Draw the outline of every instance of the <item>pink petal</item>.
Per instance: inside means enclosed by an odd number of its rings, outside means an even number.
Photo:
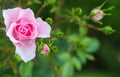
[[[12,23],[10,26],[10,27],[6,33],[6,34],[13,43],[21,43],[21,42],[15,39],[13,33],[13,31],[14,27],[15,29],[16,23]]]
[[[41,52],[41,54],[46,55],[47,55],[50,49],[48,45],[46,44],[45,44]]]
[[[16,53],[20,55],[22,60],[25,62],[27,62],[35,57],[35,53],[36,49],[35,41],[33,40],[32,42],[28,41],[24,41],[24,45],[18,44],[14,44],[16,48]]]
[[[50,37],[50,32],[51,28],[49,24],[44,21],[40,18],[37,18],[36,20],[38,24],[37,28],[38,26],[37,30],[38,28],[38,37],[47,38],[45,37]]]
[[[24,19],[32,23],[33,22],[34,24],[35,20],[34,14],[32,10],[28,8],[29,9],[24,9],[20,11],[19,17],[18,20],[20,19]]]
[[[9,28],[11,23],[14,21],[16,21],[19,15],[19,13],[21,10],[21,8],[17,8],[19,7],[13,9],[9,9],[3,10],[3,12],[4,22],[6,26],[6,30],[8,30],[8,28]]]

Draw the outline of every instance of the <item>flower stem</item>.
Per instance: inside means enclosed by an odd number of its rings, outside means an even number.
[[[38,17],[41,13],[45,7],[43,3],[42,6],[41,6],[36,14],[36,17]]]
[[[94,26],[90,24],[85,25],[86,27],[99,31],[100,29],[99,28]]]

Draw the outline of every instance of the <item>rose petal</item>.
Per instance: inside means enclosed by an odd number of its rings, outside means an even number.
[[[17,19],[19,15],[20,10],[21,12],[21,8],[20,8],[16,7],[18,8],[4,10],[3,11],[4,22],[6,26],[6,30],[8,30],[9,27],[12,22],[17,20]]]
[[[16,53],[20,55],[22,60],[25,62],[27,62],[35,57],[35,53],[36,49],[35,41],[33,40],[32,42],[27,40],[28,41],[24,41],[24,45],[18,44],[14,44],[16,48]]]
[[[36,20],[38,24],[37,28],[38,26],[37,31],[38,29],[38,37],[47,38],[45,37],[50,37],[50,32],[51,28],[49,24],[42,20],[41,18],[37,18]]]
[[[29,9],[24,9],[20,11],[20,14],[18,20],[20,19],[24,19],[30,22],[33,22],[34,24],[35,20],[34,14],[32,10],[28,8]]]
[[[18,20],[24,19],[25,20],[28,22],[30,23],[28,24],[32,24],[34,26],[34,30],[33,33],[34,37],[33,37],[34,39],[37,35],[37,28],[36,24],[37,26],[36,20],[34,16],[34,14],[32,10],[28,8],[29,9],[22,9],[24,10],[20,11],[20,14]],[[23,22],[22,21],[22,23],[23,23]]]
[[[45,44],[41,52],[41,54],[46,55],[47,55],[50,49],[48,45],[46,44]]]
[[[14,36],[13,31],[16,25],[16,23],[12,23],[10,26],[10,27],[6,33],[6,34],[13,43],[22,43],[20,41],[16,40]]]

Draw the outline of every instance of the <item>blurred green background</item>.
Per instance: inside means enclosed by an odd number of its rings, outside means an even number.
[[[96,35],[100,41],[101,46],[100,47],[98,51],[94,54],[96,59],[93,62],[89,61],[88,62],[84,67],[82,71],[83,72],[77,72],[78,74],[78,76],[75,77],[118,77],[120,76],[119,72],[120,74],[120,44],[119,46],[120,40],[120,18],[119,20],[120,16],[120,9],[119,9],[120,7],[119,2],[120,4],[120,0],[108,0],[108,1],[103,8],[107,7],[112,5],[116,7],[111,11],[112,15],[107,17],[107,15],[104,19],[103,17],[103,21],[105,25],[109,25],[108,24],[112,26],[116,31],[115,33],[109,36],[104,35],[99,32],[91,31],[89,33],[90,36],[92,36]],[[91,9],[98,5],[103,3],[106,0],[78,0],[74,1],[71,0],[67,1],[67,4],[66,2],[67,7],[74,7],[72,6],[78,7],[78,6],[82,8],[84,11],[84,13],[88,13],[90,10]],[[79,75],[80,73],[82,75]]]
[[[101,32],[90,29],[88,35],[88,36],[93,37],[95,37],[94,36],[98,38],[100,42],[100,46],[98,50],[94,53],[93,54],[95,57],[95,61],[89,61],[89,59],[85,65],[84,63],[82,70],[78,71],[79,70],[75,69],[75,73],[73,77],[120,77],[120,0],[108,0],[108,1],[103,8],[106,8],[110,6],[115,6],[115,8],[109,12],[113,13],[112,14],[111,16],[105,16],[102,21],[104,24],[105,25],[111,25],[114,30],[115,28],[116,32],[109,36],[105,35]],[[35,65],[34,66],[32,62],[25,64],[21,64],[19,68],[20,72],[24,75],[21,77],[31,77],[30,73],[33,73],[32,77],[53,77],[55,76],[51,74],[54,72],[49,69],[52,69],[48,66],[54,66],[54,65],[58,64],[59,65],[63,63],[59,62],[61,63],[55,63],[59,61],[52,62],[57,64],[50,64],[49,59],[48,57],[42,58],[40,55],[35,62],[34,60]],[[60,11],[63,15],[65,13],[65,9],[69,9],[73,8],[78,7],[82,8],[84,14],[89,14],[90,11],[95,7],[103,3],[106,0],[65,0],[61,9],[64,9]],[[2,55],[3,54],[1,51],[3,51],[2,47],[9,47],[8,51],[9,50],[11,50],[12,45],[11,43],[6,46],[6,41],[1,39],[3,39],[6,38],[4,34],[5,34],[0,31],[1,35],[0,33],[0,63],[4,59]],[[7,66],[4,67],[3,68],[1,64],[0,71],[0,77],[13,77],[13,73],[12,68],[7,68]],[[45,20],[48,17],[54,17],[54,12],[53,14],[49,13],[49,11],[52,7],[52,4],[51,6],[47,6],[41,14],[40,17],[41,17]],[[33,10],[36,15],[37,11],[41,5],[42,4],[35,4],[35,3],[31,5],[26,6]],[[6,8],[10,8],[13,7],[11,0],[0,0],[1,2],[4,1],[9,2],[6,4]],[[63,32],[67,32],[65,30],[64,24],[61,28]],[[13,0],[16,1],[21,1],[21,3],[22,3],[22,0]],[[2,7],[3,4],[1,4],[0,8],[2,9],[3,5]],[[40,64],[36,63],[38,62],[42,64]],[[41,0],[42,2],[45,0]],[[8,38],[7,41],[8,42],[9,42]],[[21,4],[23,5],[25,5],[25,4]],[[14,7],[16,6],[15,4]],[[26,74],[29,73],[28,75]],[[92,23],[91,21],[90,23]],[[96,25],[98,25],[97,23]],[[64,36],[66,36],[65,34]],[[23,2],[24,3],[24,0]]]
[[[89,35],[91,36],[96,35],[100,41],[101,46],[100,47],[98,51],[94,54],[96,59],[93,62],[89,61],[88,62],[84,67],[82,71],[83,72],[77,72],[79,75],[75,77],[118,77],[120,76],[119,72],[120,74],[120,44],[119,46],[120,40],[120,18],[119,20],[120,16],[120,9],[119,9],[120,7],[119,2],[120,4],[120,0],[107,0],[109,1],[105,4],[104,8],[112,5],[116,7],[111,11],[112,15],[107,17],[107,15],[104,19],[103,17],[103,21],[105,25],[110,24],[116,31],[115,33],[109,36],[106,36],[100,33],[101,32],[90,31]],[[71,0],[67,1],[66,5],[68,6],[66,7],[74,7],[72,6],[78,7],[78,6],[82,8],[86,14],[87,13],[91,10],[89,9],[91,9],[98,5],[103,3],[106,0],[78,0],[74,1]]]

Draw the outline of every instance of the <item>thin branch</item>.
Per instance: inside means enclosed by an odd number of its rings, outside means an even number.
[[[84,26],[86,26],[86,27],[99,31],[99,28],[94,26],[90,24],[88,24]]]
[[[16,5],[19,5],[16,1],[12,0],[10,1]]]
[[[60,13],[63,3],[64,5],[65,0],[62,0],[58,5],[57,12],[56,10],[56,15],[54,23],[58,22],[60,19],[61,18]]]
[[[43,3],[42,5],[39,9],[36,15],[37,18],[41,13],[45,7]]]

